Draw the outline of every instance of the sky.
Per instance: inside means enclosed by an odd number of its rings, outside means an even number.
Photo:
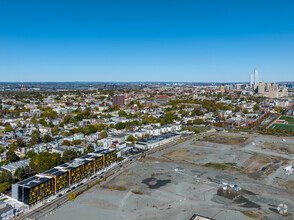
[[[110,82],[160,81],[189,82],[248,82],[250,73],[257,67],[260,81],[294,81],[294,0],[196,0],[69,0],[0,0],[0,82],[46,82],[81,81]]]

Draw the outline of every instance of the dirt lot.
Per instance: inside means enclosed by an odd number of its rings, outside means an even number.
[[[293,155],[294,153],[294,146],[293,144],[279,143],[266,142],[261,145],[257,145],[257,147],[258,147],[265,150],[271,150],[282,154],[289,155]]]
[[[88,220],[101,219],[147,219],[159,220],[164,219],[188,219],[195,213],[218,220],[233,219],[243,220],[256,219],[270,220],[291,219],[294,213],[294,201],[293,176],[286,175],[282,168],[287,164],[292,163],[294,157],[273,151],[259,148],[255,145],[261,145],[266,142],[272,142],[294,144],[294,138],[285,141],[272,136],[255,136],[235,134],[224,134],[216,133],[215,135],[223,138],[232,139],[233,141],[218,139],[221,144],[214,142],[212,146],[207,145],[207,142],[198,142],[196,146],[192,141],[187,141],[147,156],[127,167],[123,168],[122,173],[78,196],[76,200],[67,203],[46,217],[47,220],[64,219],[74,220],[83,219],[86,215]],[[289,217],[283,217],[277,209],[280,203],[288,206]],[[232,188],[223,190],[224,182],[233,186],[237,185],[242,190],[236,191]]]
[[[248,137],[237,136],[233,136],[230,134],[225,135],[225,134],[217,134],[209,136],[202,138],[201,141],[205,141],[220,144],[233,145],[237,145],[245,143],[248,139]]]
[[[273,156],[266,155],[258,153],[254,153],[254,155],[247,161],[246,162],[244,166],[244,173],[249,174],[254,173],[260,171],[265,171],[271,167],[272,167],[277,164],[280,163],[283,158],[281,158]]]
[[[168,159],[172,160],[181,161],[185,161],[193,163],[197,163],[200,159],[202,159],[208,155],[208,153],[195,153],[186,148],[180,148],[182,149],[175,150],[170,152],[163,155],[162,156]]]
[[[290,190],[294,191],[294,180],[285,181],[278,179],[274,180],[281,186],[289,190]]]

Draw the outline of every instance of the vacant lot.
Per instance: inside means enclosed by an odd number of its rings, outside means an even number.
[[[294,151],[294,144],[284,143],[267,142],[264,142],[264,143],[260,145],[255,145],[258,147],[262,149],[275,151],[276,152],[283,154],[289,155],[293,155]]]
[[[250,220],[250,219],[279,220],[283,218],[276,209],[281,204],[286,204],[290,213],[294,214],[294,185],[293,176],[287,176],[283,170],[285,163],[292,164],[292,156],[278,153],[275,146],[294,145],[294,138],[289,137],[285,139],[272,136],[227,133],[222,132],[206,138],[210,143],[197,140],[197,146],[190,140],[162,150],[147,156],[127,167],[123,167],[121,173],[96,186],[79,196],[73,201],[66,203],[46,217],[48,220],[63,219],[80,220],[87,216],[87,220],[102,219],[118,219],[127,220],[136,219],[143,220],[152,219],[156,220],[165,219],[189,219],[194,213],[220,220],[227,219]],[[271,149],[264,149],[258,146],[264,146],[272,144]],[[228,187],[224,189],[222,183],[229,183]],[[234,189],[235,184],[242,189],[239,191]]]
[[[177,160],[188,161],[190,160],[190,157],[189,152],[191,151],[186,148],[180,148],[182,149],[175,150],[166,154],[162,155],[165,157],[171,159]]]
[[[236,145],[245,143],[248,139],[247,137],[238,136],[234,135],[212,135],[210,136],[205,137],[200,141],[205,141],[219,144]]]
[[[289,190],[293,190],[294,192],[294,180],[284,181],[277,179],[276,178],[276,182],[281,186],[284,187]]]
[[[247,174],[252,177],[256,177],[257,178],[262,176],[260,175],[265,175],[265,176],[269,175],[280,167],[280,166],[285,160],[285,159],[275,156],[266,155],[264,154],[254,153],[254,155],[245,163],[243,172],[246,174]],[[250,175],[253,174],[255,175]]]

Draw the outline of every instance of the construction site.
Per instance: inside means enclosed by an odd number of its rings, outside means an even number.
[[[73,201],[69,201],[51,213],[47,214],[43,219],[81,219],[85,216],[90,219],[115,219],[189,219],[195,214],[214,219],[294,219],[294,183],[293,164],[294,138],[288,137],[287,138],[244,133],[231,133],[223,132],[212,132],[196,136],[186,142],[178,143],[170,147],[142,157],[127,167],[122,168],[122,172],[112,177],[79,196]]]

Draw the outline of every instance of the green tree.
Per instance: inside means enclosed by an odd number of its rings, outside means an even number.
[[[57,126],[53,126],[55,127],[51,128],[51,132],[53,136],[54,136],[58,135],[59,129],[59,127]]]
[[[118,113],[119,116],[122,117],[127,117],[127,113],[123,110],[120,110]]]
[[[27,151],[26,155],[28,158],[32,158],[33,156],[37,155],[35,151],[31,150],[30,150],[28,151]]]
[[[7,125],[4,130],[4,132],[9,132],[14,131],[14,130],[11,125]]]
[[[64,150],[63,157],[64,158],[62,158],[64,162],[68,162],[72,160],[73,160],[78,157],[78,153],[76,151],[72,150],[66,150],[65,152]]]
[[[42,140],[44,143],[48,143],[55,140],[55,139],[50,136],[49,134],[45,134],[42,138]]]
[[[243,113],[246,114],[248,114],[249,113],[247,109],[243,109]]]
[[[258,111],[260,108],[261,107],[257,104],[255,104],[253,108],[254,111]]]
[[[87,152],[90,153],[95,151],[94,146],[91,144],[90,143],[87,147]]]
[[[40,134],[39,130],[34,130],[32,133],[31,138],[33,142],[38,143],[41,141]]]
[[[239,106],[235,106],[234,112],[238,112],[242,110],[243,109]]]
[[[72,119],[70,115],[66,115],[63,120],[63,123],[66,124],[71,123],[71,121]]]
[[[127,141],[132,142],[133,145],[135,143],[136,139],[133,135],[130,135],[127,137]]]
[[[106,131],[102,131],[100,135],[102,139],[109,137],[108,136],[108,135]]]
[[[54,153],[45,152],[41,152],[41,153],[35,155],[31,157],[30,166],[32,169],[39,173],[50,169],[61,164],[61,158],[60,154]]]
[[[85,127],[84,130],[84,134],[87,135],[91,135],[89,134],[93,133],[97,132],[98,129],[93,125],[89,125]]]
[[[0,183],[0,193],[4,193],[8,191],[11,187],[11,184],[7,182],[3,182],[5,183]]]
[[[77,196],[75,193],[71,193],[69,196],[69,200],[74,200]]]
[[[117,123],[115,127],[116,127],[117,130],[121,130],[125,128],[125,123],[121,122],[120,122],[118,123]]]
[[[2,154],[5,150],[6,149],[2,146],[0,146],[0,154]]]
[[[82,141],[79,139],[78,140],[74,140],[72,141],[72,145],[77,145],[81,144]]]
[[[16,155],[14,151],[10,151],[10,149],[6,154],[7,160],[11,161],[9,162],[14,162],[19,161],[19,157]]]
[[[1,183],[6,182],[11,183],[12,179],[12,173],[6,170],[3,170],[0,176],[0,182],[3,182]]]
[[[20,167],[18,168],[17,168],[14,175],[16,176],[19,181],[23,181],[21,180],[25,179],[25,174],[26,176],[25,171],[25,169]]]
[[[62,145],[69,146],[71,145],[71,142],[67,140],[64,140],[62,143]]]

